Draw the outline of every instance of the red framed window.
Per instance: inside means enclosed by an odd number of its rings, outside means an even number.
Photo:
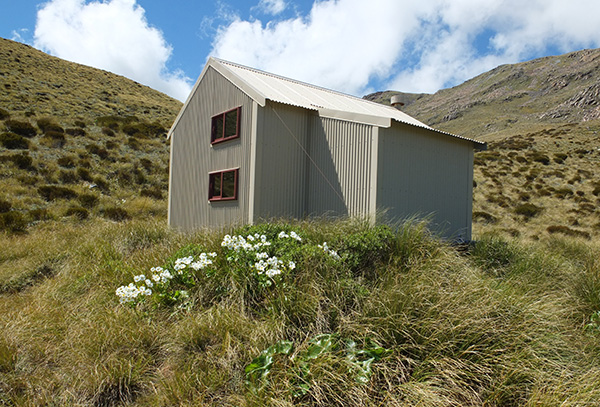
[[[237,200],[238,192],[238,177],[239,169],[233,169],[229,170],[219,171],[209,173],[209,201]]]
[[[211,126],[211,143],[214,144],[240,137],[240,128],[241,106],[236,108],[212,117]]]

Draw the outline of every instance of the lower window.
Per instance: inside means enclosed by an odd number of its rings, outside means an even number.
[[[209,173],[209,201],[236,200],[237,198],[238,175],[239,169],[234,169],[230,170],[227,170]]]

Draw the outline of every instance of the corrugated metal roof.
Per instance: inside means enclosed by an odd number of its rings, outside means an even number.
[[[475,140],[434,129],[401,111],[393,107],[373,102],[353,96],[270,73],[231,62],[211,57],[190,95],[191,98],[195,90],[209,66],[213,68],[220,73],[261,105],[265,106],[267,100],[317,111],[321,116],[336,118],[385,127],[390,127],[391,120],[423,128],[443,134],[473,142],[478,149],[486,149],[486,144]],[[188,103],[189,97],[173,125],[173,130]]]
[[[330,110],[351,113],[358,115],[372,116],[395,120],[401,122],[427,128],[430,127],[395,108],[331,90],[273,74],[220,59],[210,58],[215,62],[224,66],[229,70],[263,95],[265,99],[314,110]]]

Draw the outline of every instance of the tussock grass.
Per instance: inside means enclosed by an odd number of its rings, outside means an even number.
[[[55,222],[40,223],[33,234],[0,236],[0,288],[0,402],[9,405],[153,406],[157,405],[310,406],[449,405],[578,405],[597,402],[600,391],[600,337],[583,329],[591,314],[600,309],[600,247],[596,241],[580,241],[553,236],[534,243],[483,234],[467,255],[440,241],[421,223],[411,222],[392,228],[374,228],[360,221],[273,223],[257,227],[181,234],[150,218],[116,223],[99,219],[81,225]],[[342,255],[342,263],[332,262],[306,246],[297,252],[297,268],[278,285],[252,295],[243,281],[222,272],[208,279],[199,275],[187,307],[139,305],[134,309],[119,304],[114,290],[135,276],[197,247],[222,255],[221,240],[225,233],[275,232],[282,229],[298,231],[305,242],[326,242]],[[355,341],[359,347],[372,342],[387,350],[383,357],[373,362],[367,382],[356,382],[355,369],[340,347],[324,353],[302,366],[302,360],[314,338],[325,333]],[[264,350],[282,340],[294,343],[290,355],[275,355],[266,380],[258,388],[246,384],[245,367]],[[308,391],[294,394],[300,382],[308,383]],[[300,366],[308,367],[310,373],[301,373]],[[217,257],[219,268],[227,265]]]

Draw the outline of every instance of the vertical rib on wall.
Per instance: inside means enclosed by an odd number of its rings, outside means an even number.
[[[372,149],[372,126],[358,123],[320,117],[314,115],[311,122],[310,155],[314,161],[309,164],[309,178],[308,213],[312,215],[320,215],[324,214],[358,216],[367,215],[371,209],[369,204]]]
[[[196,227],[246,222],[248,215],[249,153],[250,136],[253,101],[214,70],[209,68],[203,78],[172,134],[171,147],[171,164],[169,204],[169,225],[188,230]],[[239,167],[238,201],[208,203],[208,172],[215,171]],[[211,118],[215,115],[241,105],[241,138],[211,146],[210,142]]]

